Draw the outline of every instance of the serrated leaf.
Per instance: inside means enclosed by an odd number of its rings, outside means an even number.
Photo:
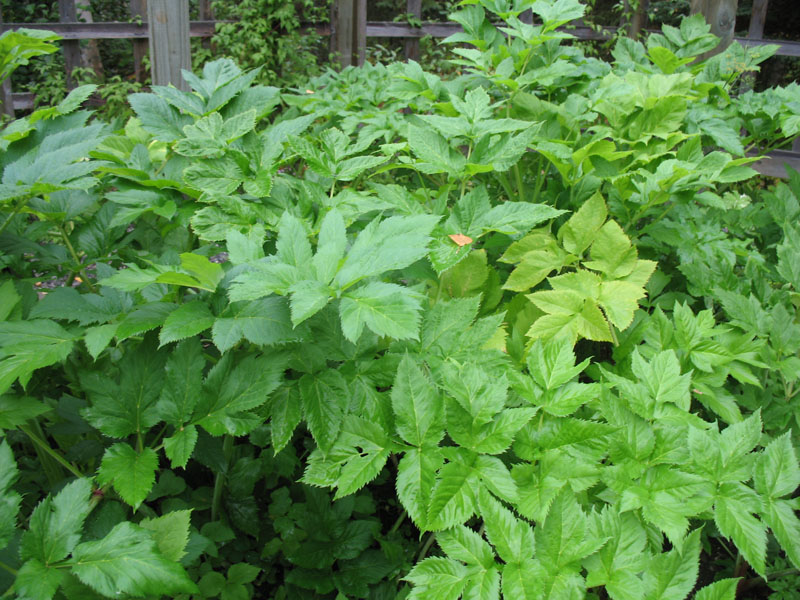
[[[721,485],[714,506],[714,519],[721,534],[732,540],[743,556],[758,574],[765,574],[765,563],[767,539],[766,526],[752,514],[758,511],[756,495],[741,484],[731,484],[727,483]]]
[[[491,569],[495,565],[494,553],[488,543],[476,532],[463,525],[459,525],[449,530],[437,534],[437,542],[449,558],[458,560],[465,563],[469,566],[477,566],[483,569]]]
[[[695,600],[735,600],[738,584],[740,580],[737,577],[732,579],[725,579],[717,581],[702,588],[695,594]]]
[[[486,491],[482,489],[478,497],[480,513],[483,517],[488,539],[495,548],[500,558],[507,563],[521,563],[529,559],[533,558],[535,545],[533,531],[529,525],[517,518],[499,502]]]
[[[249,432],[259,424],[260,419],[248,411],[265,403],[270,393],[281,384],[287,358],[276,355],[250,355],[235,362],[232,353],[228,353],[211,369],[204,383],[202,395],[195,408],[194,423],[201,426],[213,435],[229,434],[242,435]]]
[[[194,336],[210,328],[214,323],[215,318],[206,303],[201,301],[194,301],[180,306],[165,319],[159,335],[160,346]]]
[[[644,575],[645,600],[684,600],[694,587],[698,576],[700,548],[700,530],[696,530],[687,536],[681,551],[676,548],[653,557]]]
[[[296,386],[282,385],[273,395],[270,402],[271,428],[271,440],[274,453],[278,453],[289,443],[296,428],[302,418],[302,404]]]
[[[150,492],[155,482],[155,471],[158,466],[158,456],[155,451],[150,448],[144,448],[139,454],[126,443],[117,443],[107,449],[103,456],[98,473],[98,484],[103,485],[112,484],[122,499],[136,510]]]
[[[87,328],[84,337],[84,342],[91,356],[96,360],[102,351],[107,348],[116,333],[119,325],[115,323]]]
[[[340,314],[343,332],[348,340],[355,343],[361,335],[364,325],[377,335],[400,339],[418,339],[421,305],[417,295],[400,285],[374,281],[344,294],[340,302]]]
[[[302,340],[304,331],[293,329],[291,322],[288,304],[284,298],[268,297],[247,303],[237,303],[232,305],[216,319],[212,328],[212,339],[220,352],[227,352],[243,338],[259,346],[268,346],[279,345]]]
[[[322,310],[331,298],[331,291],[326,284],[319,281],[309,280],[303,280],[292,285],[288,290],[291,294],[290,303],[290,308],[292,323],[295,327],[315,314]]]
[[[185,468],[193,452],[197,442],[198,434],[196,427],[193,425],[186,425],[181,427],[172,435],[165,438],[163,442],[165,455],[170,459],[172,468]]]
[[[17,397],[8,395],[0,396],[0,430],[5,429],[14,429],[32,419],[51,410],[48,406],[30,397]]]
[[[153,94],[136,93],[129,96],[128,100],[141,122],[144,129],[153,135],[158,141],[171,142],[183,137],[183,126],[191,122],[191,118],[181,115],[164,100]]]
[[[46,566],[36,559],[30,559],[20,568],[14,581],[14,589],[17,593],[19,598],[42,600],[51,600],[54,596],[64,577],[65,571]]]
[[[341,287],[346,287],[366,277],[382,275],[389,271],[405,268],[427,255],[427,245],[430,239],[429,235],[439,218],[428,215],[390,217],[381,221],[377,219],[368,224],[359,234],[348,253],[342,266],[334,278],[334,283]]]
[[[332,447],[337,438],[350,401],[350,396],[346,380],[338,370],[328,370],[314,375],[304,375],[300,380],[299,389],[306,421],[313,437],[322,452],[327,453]]]
[[[108,597],[115,597],[118,592],[134,595],[176,595],[182,593],[198,593],[197,587],[189,578],[179,563],[164,558],[156,549],[156,543],[147,531],[129,522],[122,522],[117,525],[101,540],[82,543],[75,548],[71,562],[71,570],[82,582]]]
[[[758,457],[753,475],[755,488],[761,494],[769,498],[776,499],[793,493],[800,485],[800,469],[791,440],[789,431],[783,435],[772,441]]]
[[[566,250],[572,254],[579,255],[592,244],[598,231],[603,225],[607,216],[607,211],[605,202],[600,194],[596,193],[580,207],[580,209],[558,230],[558,239]]]
[[[42,319],[0,323],[0,393],[5,392],[18,378],[24,386],[35,370],[64,360],[71,352],[75,342],[80,337],[80,333],[66,330],[53,321]]]
[[[399,462],[396,483],[397,495],[413,522],[423,531],[427,528],[427,515],[431,496],[436,479],[435,474],[442,462],[441,456],[436,449],[419,450],[415,448],[406,452]]]
[[[460,596],[466,584],[469,573],[467,567],[453,560],[439,557],[429,557],[415,565],[404,579],[414,584],[408,600],[457,600]]]
[[[545,600],[546,591],[542,582],[548,579],[549,574],[537,559],[528,559],[522,562],[515,562],[506,564],[502,573],[502,587],[504,600]]]
[[[763,509],[760,514],[770,528],[789,559],[796,568],[800,568],[800,523],[795,509],[789,501],[771,499],[766,501]]]
[[[80,540],[82,527],[90,508],[89,502],[91,491],[91,482],[87,479],[76,479],[65,486],[55,497],[49,496],[38,504],[31,515],[28,531],[24,532],[20,540],[20,556],[21,560],[36,559],[47,565],[65,559]]]
[[[156,518],[147,518],[140,521],[139,526],[149,531],[157,543],[158,549],[162,556],[168,560],[177,562],[186,554],[185,549],[189,539],[189,533],[191,510],[177,510]]]
[[[628,275],[632,273],[637,263],[638,255],[636,248],[632,246],[629,238],[615,221],[607,221],[597,232],[591,246],[590,252],[591,260],[583,263],[585,267],[601,272],[609,279],[617,279]]]
[[[436,389],[412,358],[405,354],[399,365],[391,393],[392,407],[396,417],[395,425],[399,434],[407,443],[420,447],[428,445],[432,446],[437,445],[444,435],[444,404]]]

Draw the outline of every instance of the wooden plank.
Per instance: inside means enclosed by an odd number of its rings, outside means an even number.
[[[191,70],[191,56],[189,38],[190,34],[189,19],[189,0],[148,0],[148,13],[151,77],[154,85],[172,85],[187,92],[190,88],[181,75],[181,69]]]
[[[774,150],[768,154],[762,159],[749,165],[750,166],[764,176],[775,177],[784,179],[788,178],[786,166],[788,166],[795,170],[800,171],[800,152],[778,150]],[[752,155],[752,153],[747,154]]]
[[[76,68],[82,67],[83,63],[80,46],[80,42],[76,40],[65,40],[61,42],[65,61],[66,85],[68,89],[72,89],[76,87],[76,83],[72,76],[72,71]],[[77,13],[75,4],[75,0],[58,0],[59,8],[59,17],[61,22],[66,23],[77,22]]]
[[[367,10],[367,0],[355,0],[353,20],[354,22],[354,37],[353,41],[354,51],[354,61],[358,66],[362,66],[366,60],[366,40]]]
[[[32,110],[34,107],[34,102],[35,98],[33,93],[14,93],[12,96],[13,107],[17,110]]]
[[[333,51],[338,57],[341,67],[344,68],[353,65],[353,15],[355,0],[335,0],[336,10],[336,20],[334,26],[335,36],[334,40],[335,44]]]
[[[149,28],[147,22],[140,25],[135,23],[119,22],[84,23],[73,22],[75,23],[8,23],[0,26],[0,33],[9,30],[15,30],[21,28],[48,30],[58,34],[65,40],[96,39],[149,39]],[[194,37],[212,37],[215,31],[215,23],[229,21],[194,21],[189,23],[189,36]]]
[[[407,38],[404,42],[404,49],[406,60],[413,60],[419,62],[420,58],[420,49],[419,40],[416,38]],[[417,21],[421,21],[422,11],[422,0],[407,0],[407,13],[413,16]]]
[[[768,0],[753,0],[750,23],[747,37],[753,39],[763,39],[764,28],[768,4]]]
[[[12,118],[15,118],[15,108],[12,97],[12,91],[10,79],[9,77],[8,79],[4,80],[0,86],[0,114],[5,114]],[[3,22],[2,6],[0,6],[0,26]]]
[[[148,39],[134,39],[132,42],[133,47],[134,73],[135,79],[139,82],[143,82],[146,78],[146,72],[143,66],[143,62],[148,50]],[[130,0],[130,10],[131,18],[143,22],[147,21],[147,0]]]

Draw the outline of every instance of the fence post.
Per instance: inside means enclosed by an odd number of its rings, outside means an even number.
[[[366,54],[366,0],[336,0],[332,8],[331,52],[337,54],[342,68],[354,65],[361,65],[365,62]]]
[[[144,82],[146,75],[143,66],[143,60],[147,53],[148,49],[148,40],[140,39],[133,39],[133,46],[134,72],[136,81],[140,82]],[[130,0],[130,14],[133,19],[139,18],[143,22],[147,22],[147,0]]]
[[[191,56],[189,36],[189,0],[147,0],[147,12],[149,24],[149,41],[152,81],[153,85],[166,85],[171,84],[180,89],[188,91],[189,87],[184,81],[181,75],[181,69],[191,70]]]
[[[753,0],[750,23],[747,37],[751,39],[763,39],[764,28],[768,4],[768,0]]]
[[[712,50],[703,54],[700,58],[704,60],[716,54],[723,52],[732,42],[738,5],[738,0],[691,0],[690,14],[702,13],[711,28],[711,33],[721,38],[718,46]]]
[[[420,58],[420,49],[419,38],[407,38],[404,42],[405,55],[407,60],[413,60],[419,62]],[[411,14],[417,21],[421,20],[422,13],[421,8],[421,0],[407,0],[407,13]]]
[[[73,69],[79,67],[83,67],[80,45],[80,41],[76,40],[62,40],[62,47],[65,61],[66,83],[68,89],[72,89],[77,86],[73,79],[72,74]],[[75,0],[59,0],[59,17],[61,22],[77,22],[77,13],[75,4]]]
[[[15,116],[10,78],[7,78],[0,86],[0,113],[8,115],[13,119]],[[0,24],[3,24],[2,6],[0,6]]]

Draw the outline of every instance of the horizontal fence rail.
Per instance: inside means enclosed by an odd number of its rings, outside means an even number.
[[[22,28],[49,30],[58,34],[67,40],[94,39],[148,39],[149,27],[145,21],[140,24],[123,22],[77,23],[10,23],[0,24],[0,32]],[[366,36],[378,38],[420,38],[428,36],[443,38],[464,31],[458,23],[442,23],[428,22],[419,27],[393,22],[371,21],[366,23]],[[800,57],[800,42],[781,40],[755,39],[737,36],[734,40],[749,47],[773,44],[780,46],[777,55],[781,56]],[[613,31],[606,29],[598,30],[582,25],[560,28],[582,40],[606,41],[614,37]],[[223,21],[190,21],[190,36],[207,38],[214,35],[216,23]],[[331,35],[331,26],[306,24],[305,29],[324,36]],[[658,30],[646,30],[651,33],[658,33]]]
[[[66,40],[97,39],[147,39],[149,35],[149,27],[147,22],[138,23],[113,22],[81,23],[83,22],[65,23],[54,22],[52,23],[7,23],[0,25],[0,32],[22,28],[53,31]],[[215,26],[218,21],[190,21],[190,37],[210,37],[214,35]]]

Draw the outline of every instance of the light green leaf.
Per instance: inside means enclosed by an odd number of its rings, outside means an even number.
[[[436,481],[435,474],[442,462],[441,456],[436,449],[419,450],[415,448],[406,452],[399,462],[396,483],[397,496],[412,520],[421,530],[427,530],[427,516],[433,489]]]
[[[503,596],[505,600],[546,600],[546,591],[542,583],[548,579],[550,575],[538,560],[532,559],[527,559],[521,562],[514,562],[506,564],[502,573],[502,584]]]
[[[348,339],[355,343],[360,336],[365,325],[375,334],[400,339],[418,339],[421,305],[418,296],[409,289],[396,284],[380,282],[372,282],[344,294],[340,303],[340,314],[343,332]]]
[[[714,505],[714,519],[721,534],[733,541],[736,546],[754,570],[763,576],[766,568],[765,563],[767,539],[766,526],[753,515],[758,509],[758,499],[754,492],[742,484],[736,483],[726,483],[721,485]]]
[[[242,435],[249,432],[259,424],[260,419],[248,411],[265,403],[268,397],[281,383],[286,362],[286,357],[277,355],[249,355],[242,359],[234,360],[233,353],[227,353],[210,371],[203,387],[203,392],[195,410],[194,423],[200,425],[213,435],[229,434]]]
[[[483,569],[491,569],[495,566],[494,553],[489,545],[477,532],[461,524],[451,529],[437,534],[437,542],[449,558],[459,560],[470,566],[477,566]]]
[[[155,482],[155,471],[158,466],[158,457],[155,451],[150,448],[145,448],[139,454],[126,443],[117,443],[107,449],[103,456],[98,473],[98,484],[103,485],[112,484],[122,499],[136,510],[150,492]]]
[[[340,262],[344,256],[347,243],[345,224],[342,215],[334,208],[326,214],[321,223],[316,252],[311,262],[318,281],[330,284],[338,269]]]
[[[19,397],[8,395],[0,396],[0,430],[5,429],[14,429],[32,419],[51,410],[48,406],[30,397]]]
[[[21,560],[36,559],[45,564],[51,564],[66,558],[80,540],[84,520],[89,513],[91,488],[90,479],[76,479],[65,486],[55,497],[49,496],[40,502],[33,511],[30,518],[29,529],[23,533],[20,542],[20,556]]]
[[[429,557],[415,565],[404,579],[414,584],[408,600],[456,600],[460,598],[470,573],[467,567],[453,560],[439,557]]]
[[[607,211],[605,202],[600,194],[596,193],[588,200],[581,207],[558,231],[558,239],[567,251],[576,255],[581,255],[585,249],[590,246],[596,237],[597,233],[603,225],[607,216]]]
[[[185,549],[189,539],[189,533],[191,510],[176,510],[160,517],[143,519],[138,526],[150,531],[157,544],[159,551],[164,558],[177,562],[186,554]]]
[[[213,326],[215,318],[206,302],[198,301],[193,301],[180,306],[165,319],[159,335],[160,346],[194,336]]]
[[[412,358],[405,354],[399,365],[391,393],[392,407],[396,417],[395,425],[399,434],[407,443],[420,447],[428,445],[433,446],[437,445],[444,435],[444,403],[436,389]]]
[[[700,548],[700,530],[696,530],[687,536],[681,552],[676,548],[653,557],[643,577],[645,591],[644,600],[684,600],[694,587],[698,576]]]
[[[791,439],[790,431],[771,442],[759,456],[757,460],[753,477],[756,490],[764,496],[775,499],[792,494],[800,485],[800,469]]]
[[[198,433],[195,425],[180,426],[174,434],[164,439],[164,451],[166,456],[170,459],[172,468],[185,468],[192,454],[198,438]]]
[[[789,501],[770,499],[765,502],[764,507],[760,514],[770,528],[789,559],[796,568],[800,568],[800,521],[793,506]]]
[[[717,581],[702,588],[695,595],[695,600],[735,600],[739,578],[734,578],[730,579],[725,579]]]
[[[129,522],[122,522],[117,525],[101,540],[82,543],[75,548],[71,562],[71,570],[82,582],[108,597],[115,597],[119,592],[136,596],[149,595],[159,596],[198,592],[197,587],[189,578],[179,563],[164,558],[156,549],[156,543],[147,531]]]
[[[251,302],[233,304],[216,319],[212,329],[212,339],[220,352],[227,352],[243,338],[258,346],[274,346],[302,340],[305,332],[300,329],[294,330],[291,323],[288,304],[285,299],[272,296]]]
[[[30,559],[20,568],[14,581],[14,590],[18,593],[18,598],[35,600],[51,600],[54,596],[63,579],[65,571],[43,565],[39,560]]]
[[[319,281],[309,280],[303,280],[292,285],[289,290],[291,294],[290,305],[292,324],[296,327],[301,323],[323,309],[331,298],[331,291],[325,283]]]
[[[507,563],[521,563],[529,559],[533,558],[535,543],[533,532],[529,525],[515,516],[485,490],[481,488],[478,498],[480,512],[484,520],[487,536],[489,540],[495,548],[500,558]]]
[[[367,277],[383,275],[389,271],[405,268],[427,255],[427,245],[430,240],[429,236],[439,217],[426,215],[396,216],[381,221],[377,219],[368,224],[359,234],[352,246],[341,268],[334,278],[334,283],[341,287],[347,287],[358,281]]]
[[[337,370],[327,370],[314,375],[306,374],[300,380],[299,389],[306,421],[313,437],[322,452],[327,453],[333,446],[337,438],[350,401],[350,395],[345,378]]]

